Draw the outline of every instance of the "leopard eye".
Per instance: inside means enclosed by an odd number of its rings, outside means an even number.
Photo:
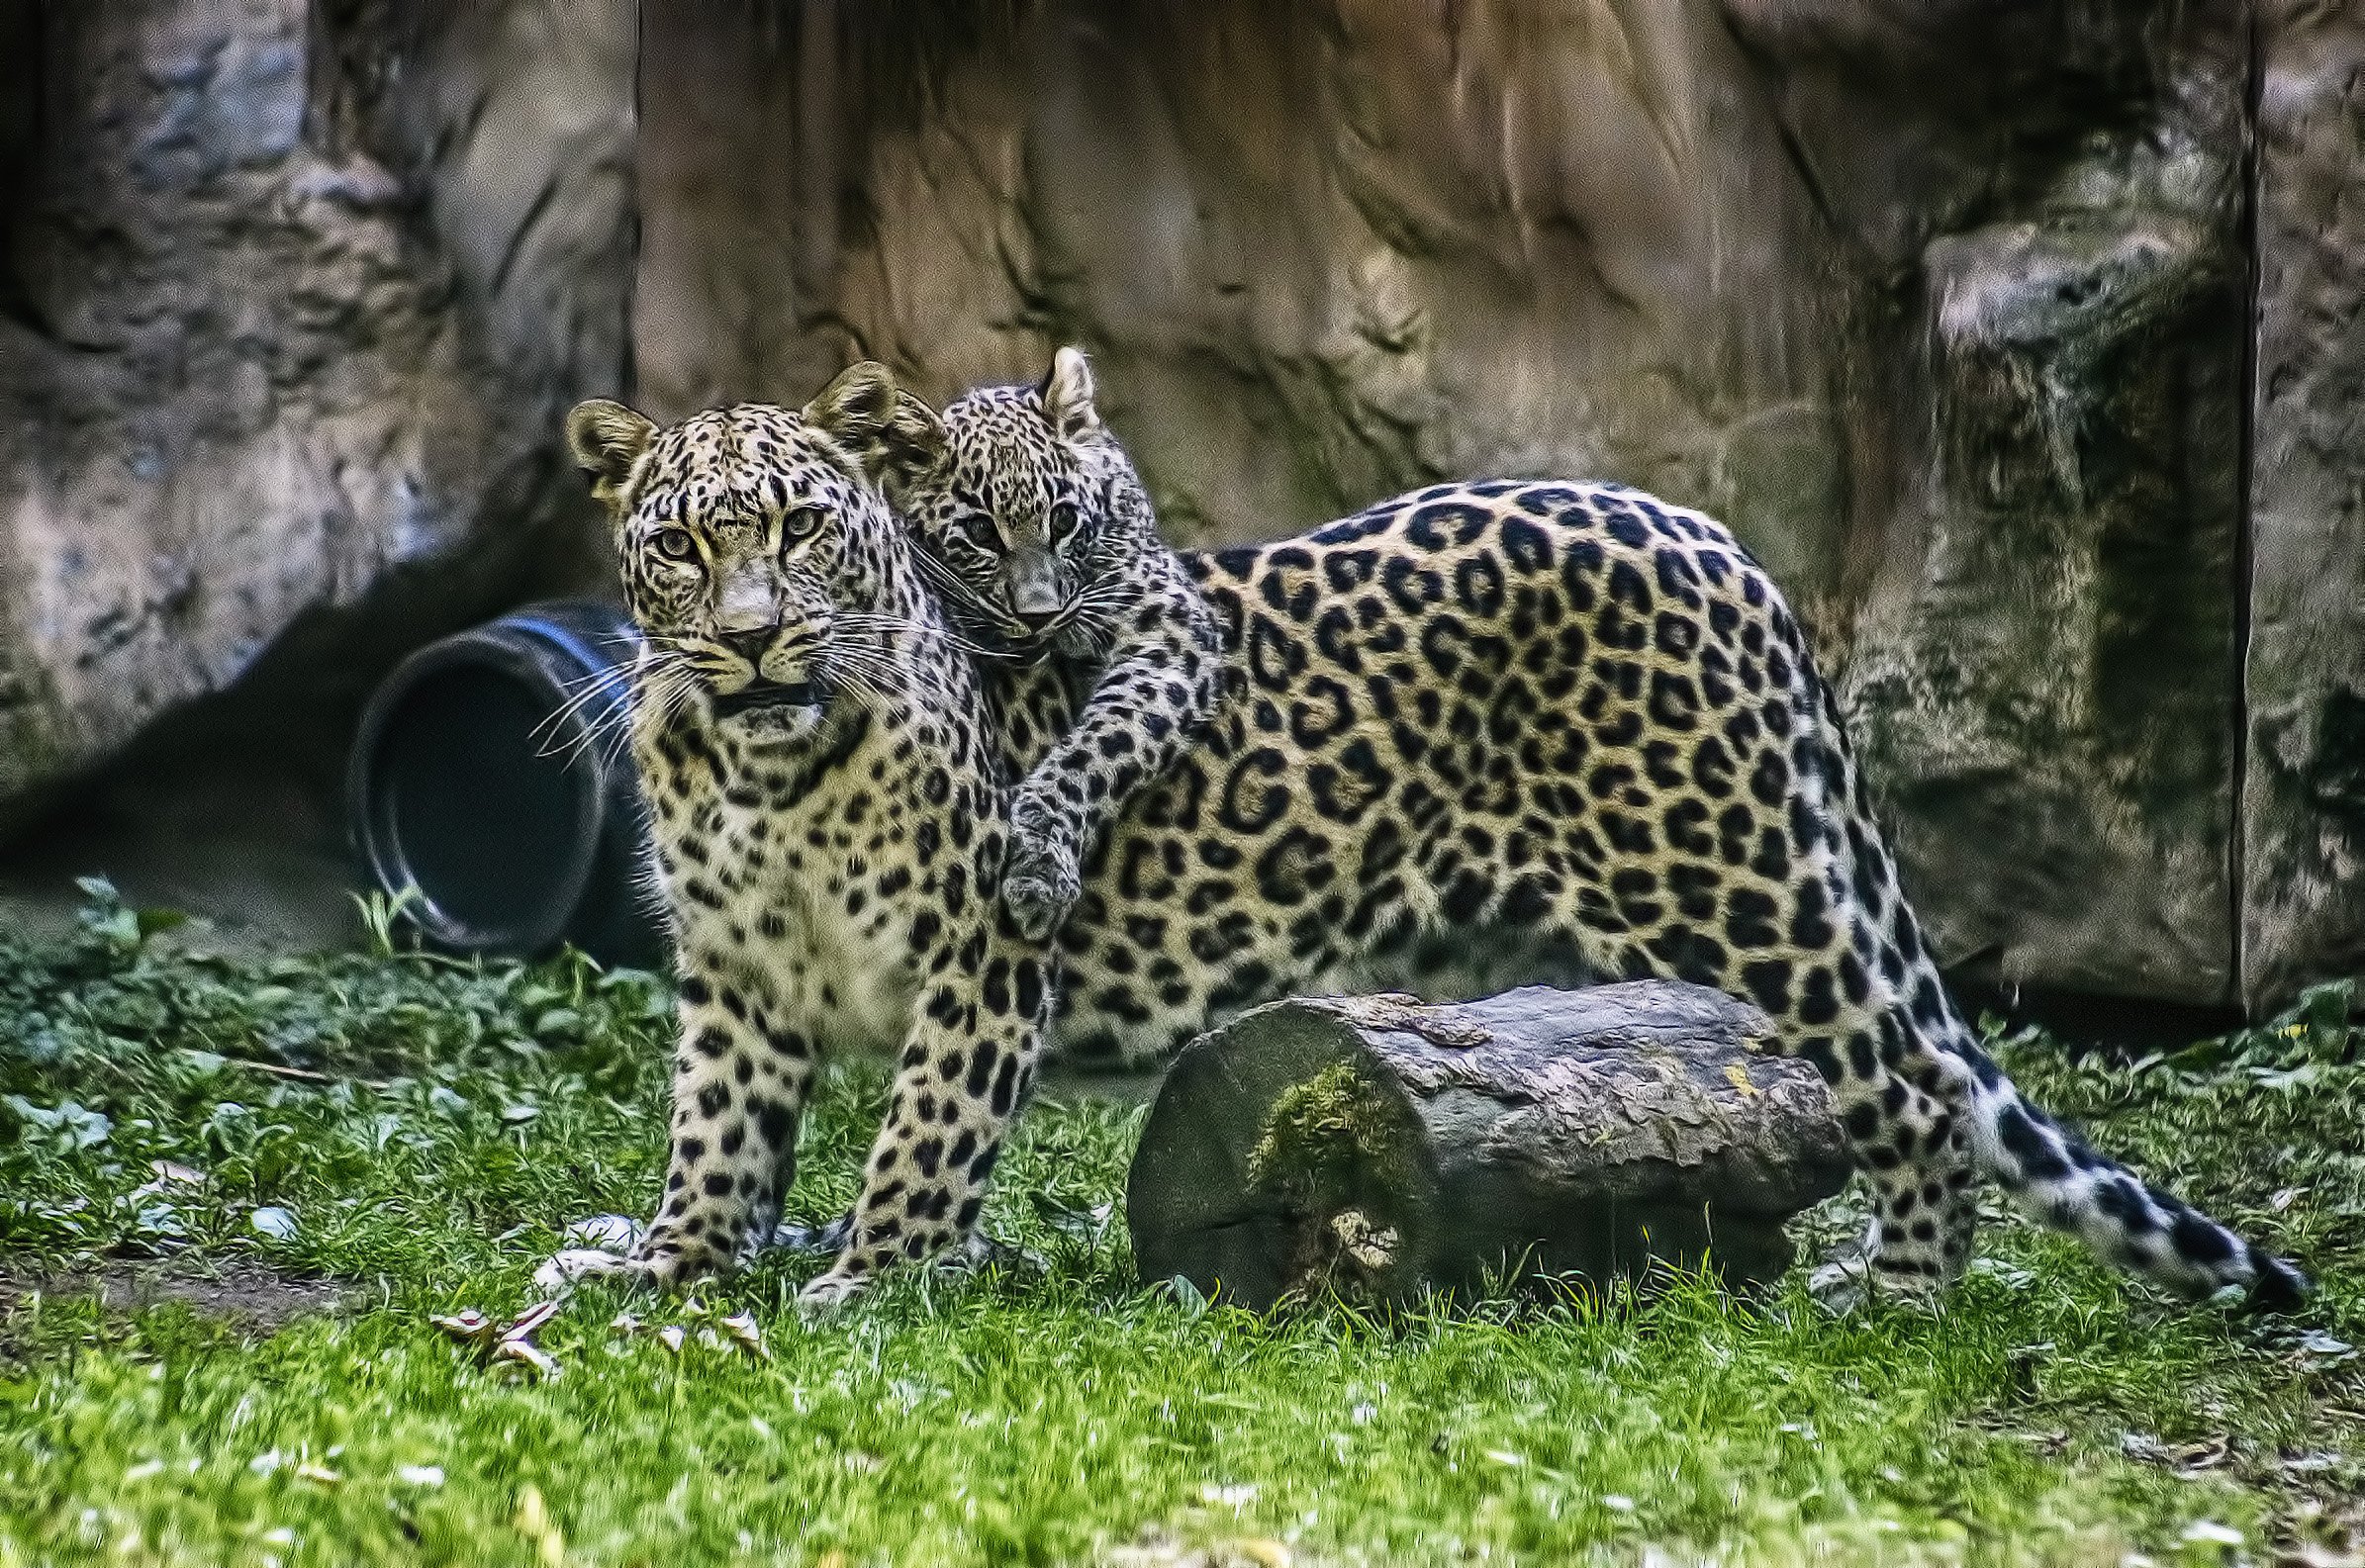
[[[687,530],[677,528],[664,528],[654,536],[653,547],[661,558],[678,563],[685,563],[695,560],[698,552],[695,541]]]
[[[818,528],[822,520],[822,511],[816,507],[806,507],[792,511],[785,517],[783,525],[785,536],[792,541],[801,540],[811,536]]]
[[[1073,538],[1079,530],[1079,513],[1077,507],[1071,503],[1063,501],[1055,504],[1049,512],[1049,536],[1052,543],[1058,544]]]

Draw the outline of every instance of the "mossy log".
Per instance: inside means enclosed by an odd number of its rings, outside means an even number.
[[[1466,1004],[1425,1005],[1401,996],[1286,1000],[1254,1010],[1194,1042],[1179,1056],[1153,1106],[1127,1184],[1130,1236],[1143,1278],[1185,1277],[1202,1291],[1255,1307],[1325,1285],[1382,1300],[1476,1283],[1487,1270],[1583,1275],[1597,1284],[1645,1272],[1651,1259],[1717,1268],[1737,1287],[1772,1281],[1795,1260],[1784,1220],[1843,1187],[1850,1164],[1828,1089],[1809,1065],[1760,1054],[1773,1029],[1758,1010],[1698,985],[1647,980],[1571,991],[1534,985]]]

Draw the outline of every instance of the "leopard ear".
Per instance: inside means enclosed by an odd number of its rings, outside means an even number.
[[[567,441],[577,463],[591,478],[594,497],[612,507],[616,505],[636,463],[652,442],[657,429],[653,421],[613,400],[595,399],[578,404],[568,415],[565,426]]]
[[[945,447],[945,431],[937,413],[919,398],[899,386],[890,370],[878,361],[863,360],[837,375],[803,411],[804,419],[828,435],[855,460],[863,476],[879,484],[891,497],[935,465]]]
[[[1093,405],[1095,390],[1089,366],[1083,352],[1074,346],[1064,346],[1056,351],[1051,365],[1037,390],[1053,431],[1063,438],[1074,439],[1098,429],[1100,421]]]

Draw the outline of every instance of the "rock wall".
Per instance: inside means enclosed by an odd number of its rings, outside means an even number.
[[[2263,1003],[2320,975],[2365,970],[2365,15],[2356,8],[2272,0],[2264,5],[2258,110],[2258,318],[2252,416],[2242,938],[2244,995]]]
[[[2365,22],[2313,0],[128,0],[102,7],[0,0],[0,835],[172,716],[264,738],[296,710],[331,714],[397,652],[545,583],[602,578],[601,541],[554,447],[558,413],[578,395],[628,388],[660,415],[745,395],[801,399],[855,353],[880,354],[932,394],[1038,373],[1054,344],[1081,341],[1178,540],[1275,536],[1438,476],[1546,471],[1626,479],[1726,516],[1792,593],[1837,677],[1939,947],[1959,971],[2004,985],[2257,1009],[2365,961]]]
[[[1069,0],[1003,7],[804,5],[790,22],[718,0],[645,0],[642,265],[634,324],[642,400],[667,415],[732,395],[801,396],[854,351],[882,355],[932,392],[1037,374],[1052,344],[1080,340],[1179,540],[1245,539],[1292,531],[1434,477],[1510,472],[1614,476],[1726,516],[1790,590],[1840,680],[1923,906],[1949,961],[1997,982],[2213,1004],[2237,996],[2234,800],[2241,777],[2246,244],[2245,122],[2252,17],[2244,4],[2098,0],[2000,8],[1975,0],[1478,0],[1454,8],[1379,0],[1206,0],[1189,8]]]
[[[557,445],[557,419],[574,397],[620,381],[631,266],[634,10],[628,0],[513,1],[477,6],[345,0],[125,0],[105,5],[0,4],[11,90],[0,97],[0,827],[18,824],[171,709],[235,688],[276,651],[278,700],[311,678],[356,680],[393,651],[492,608],[593,532]]]

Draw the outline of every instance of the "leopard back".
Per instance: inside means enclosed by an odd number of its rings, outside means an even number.
[[[1755,1003],[1832,1087],[1858,1163],[1880,1191],[1864,1257],[1882,1281],[1912,1290],[1953,1279],[1969,1254],[1975,1174],[1996,1178],[2034,1215],[2184,1294],[2245,1284],[2286,1305],[2303,1286],[2297,1272],[2086,1146],[2026,1099],[1985,1054],[1949,993],[1904,890],[1835,697],[1778,587],[1724,526],[1704,514],[1621,485],[1552,480],[1450,482],[1387,501],[1301,536],[1238,549],[1178,554],[1130,525],[1148,501],[1102,430],[1088,444],[1111,495],[1105,536],[1132,541],[1125,582],[1179,569],[1215,611],[1224,666],[1221,700],[1201,730],[1129,804],[1084,869],[1080,896],[1059,937],[1068,974],[1057,1028],[1062,1049],[1086,1058],[1154,1061],[1224,1014],[1292,991],[1378,982],[1438,995],[1572,974],[1691,979]],[[990,416],[947,422],[953,470],[1032,463],[1041,445],[1068,445],[1042,397],[971,395]],[[1040,428],[1021,440],[1000,428],[1031,417]]]

